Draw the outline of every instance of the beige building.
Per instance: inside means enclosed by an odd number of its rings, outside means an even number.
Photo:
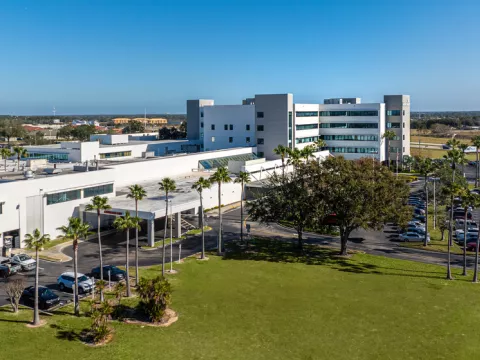
[[[146,118],[148,119],[140,118],[136,118],[132,119],[128,118],[114,118],[113,120],[114,124],[127,124],[131,121],[137,121],[151,125],[163,125],[168,123],[167,119],[163,118]]]

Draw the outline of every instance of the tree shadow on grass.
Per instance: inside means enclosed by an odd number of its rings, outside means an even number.
[[[73,341],[81,341],[84,339],[84,335],[88,330],[89,329],[84,329],[80,331],[78,331],[71,329],[65,328],[56,324],[52,324],[51,323],[50,328],[58,330],[57,331],[56,338],[60,340]]]

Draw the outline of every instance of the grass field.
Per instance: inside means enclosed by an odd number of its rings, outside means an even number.
[[[410,150],[411,156],[420,156],[427,157],[435,159],[436,158],[443,158],[443,156],[447,154],[447,150],[438,149],[424,148],[418,149],[420,148],[410,147]],[[465,156],[467,160],[476,160],[476,154],[474,153],[470,153]]]
[[[152,328],[113,322],[115,333],[113,342],[103,347],[95,348],[87,347],[77,340],[77,334],[91,323],[87,317],[75,318],[64,312],[49,318],[46,326],[36,329],[28,329],[24,324],[31,319],[31,311],[13,315],[5,309],[0,309],[0,329],[2,336],[2,358],[69,359],[140,359],[144,360],[157,359],[361,359],[473,359],[478,357],[480,345],[474,338],[480,317],[480,307],[472,305],[480,294],[480,286],[472,284],[455,269],[456,281],[446,281],[443,267],[359,254],[349,259],[334,257],[328,249],[313,248],[298,257],[290,246],[274,246],[261,242],[256,252],[251,251],[247,256],[239,254],[226,261],[212,255],[209,262],[188,261],[175,267],[181,271],[171,279],[174,291],[172,308],[179,313],[179,321],[168,328]],[[141,271],[144,276],[155,276],[159,274],[159,267]]]
[[[438,137],[424,136],[418,135],[420,136],[411,136],[410,140],[412,144],[413,143],[419,144],[418,143],[420,139],[421,144],[422,143],[426,143],[445,144],[448,140],[452,139],[448,137],[447,138],[443,137]],[[462,143],[470,144],[471,142],[470,140],[466,139],[456,139],[458,140]]]

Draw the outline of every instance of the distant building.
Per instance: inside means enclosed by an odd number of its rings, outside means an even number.
[[[128,118],[114,118],[113,120],[114,124],[127,124],[131,121],[137,121],[151,125],[161,125],[166,124],[168,123],[167,119],[163,118],[146,118],[148,119],[142,118],[136,118],[132,119]]]
[[[79,120],[77,119],[72,121],[72,126],[88,125],[92,125],[96,127],[100,126],[99,125],[99,122],[95,120]]]

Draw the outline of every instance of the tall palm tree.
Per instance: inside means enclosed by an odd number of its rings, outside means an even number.
[[[74,313],[78,316],[80,311],[79,307],[78,288],[78,242],[81,238],[85,238],[91,233],[89,232],[90,226],[86,223],[82,223],[80,219],[75,217],[68,217],[68,225],[65,225],[58,228],[63,234],[64,237],[68,239],[73,241],[74,261]]]
[[[131,217],[129,212],[127,210],[123,217],[117,217],[113,223],[114,227],[121,231],[125,231],[126,235],[126,281],[127,297],[131,297],[131,291],[129,273],[129,240],[130,228],[139,228],[139,221],[138,217]]]
[[[410,173],[413,165],[415,164],[415,160],[414,157],[406,155],[404,158],[404,162],[405,166],[407,166],[409,170]]]
[[[317,150],[316,146],[314,145],[307,145],[301,150],[300,151],[301,157],[305,159],[307,161],[313,158],[315,158],[314,155],[314,154]]]
[[[395,139],[396,137],[396,135],[394,131],[392,130],[387,130],[382,136],[383,139],[386,139],[387,157],[387,165],[389,169],[390,167],[390,141]]]
[[[165,225],[163,241],[162,256],[162,276],[164,276],[165,272],[165,241],[167,232],[168,224],[168,196],[170,192],[175,190],[176,188],[176,184],[174,180],[170,178],[167,177],[162,179],[159,183],[160,187],[159,190],[165,192],[166,209],[165,218]],[[177,225],[180,226],[180,224]]]
[[[139,218],[138,217],[138,202],[144,199],[147,195],[146,190],[141,186],[136,184],[128,187],[130,192],[126,196],[135,200],[135,217]],[[135,285],[138,286],[139,278],[138,254],[138,232],[139,228],[136,228],[135,231],[136,240],[135,241]]]
[[[274,154],[278,155],[281,157],[282,167],[282,176],[286,175],[285,174],[285,158],[288,156],[289,152],[289,148],[285,146],[280,144],[275,148],[273,150]]]
[[[33,234],[25,234],[25,243],[27,248],[31,249],[35,249],[36,255],[36,261],[35,282],[34,305],[34,312],[33,325],[40,325],[39,308],[38,300],[39,276],[39,252],[50,240],[50,235],[48,234],[41,235],[39,229],[35,229]]]
[[[6,172],[7,170],[7,159],[13,155],[10,149],[6,147],[0,149],[0,154],[2,158],[4,161],[4,168]]]
[[[294,169],[299,165],[303,156],[302,152],[297,148],[292,149],[288,149],[289,158],[288,159],[287,164],[289,165],[293,165]]]
[[[218,247],[217,252],[220,256],[222,252],[222,244],[223,224],[222,220],[221,201],[221,187],[222,183],[228,183],[232,180],[229,175],[228,171],[226,167],[219,167],[214,174],[211,175],[209,179],[212,183],[216,182],[218,186],[218,200],[219,226],[220,226],[218,234]]]
[[[200,216],[201,220],[202,242],[202,248],[201,259],[205,259],[205,244],[204,223],[204,218],[203,197],[203,190],[211,188],[211,182],[207,179],[201,177],[192,185],[192,189],[196,190],[198,193],[200,197],[200,212],[201,210]]]
[[[471,141],[473,146],[477,147],[476,148],[476,170],[475,183],[475,187],[477,187],[479,186],[480,168],[479,161],[480,141],[480,136],[474,136]]]
[[[468,188],[463,188],[458,194],[461,200],[461,205],[464,211],[464,230],[463,253],[463,274],[461,275],[467,276],[467,259],[466,254],[467,240],[468,226],[467,222],[468,218],[468,213],[470,206],[478,207],[480,204],[480,196],[475,193],[470,192]]]
[[[420,158],[417,164],[418,170],[420,174],[424,177],[424,191],[426,199],[425,218],[427,219],[425,223],[425,227],[424,246],[426,247],[428,244],[428,203],[429,205],[428,196],[428,177],[436,168],[435,164],[433,163],[432,159],[428,158]]]
[[[17,155],[18,164],[18,172],[20,169],[20,158],[22,157],[26,157],[28,154],[27,150],[24,148],[20,146],[17,146],[13,148],[14,153]]]
[[[100,278],[103,282],[104,279],[103,274],[103,258],[101,238],[101,212],[107,210],[111,209],[111,207],[108,203],[108,199],[109,198],[105,197],[96,196],[91,199],[91,203],[86,205],[85,209],[88,211],[96,211],[97,215],[97,233],[99,250],[100,270]],[[104,298],[104,294],[103,289],[100,289],[100,298],[103,303]]]
[[[314,142],[315,146],[317,147],[317,151],[319,151],[323,148],[327,146],[327,142],[326,144],[325,140],[319,138],[319,139]]]
[[[462,175],[463,177],[465,173],[464,169],[466,161],[466,157],[465,159],[466,154],[465,152],[469,145],[464,143],[460,143],[462,144],[459,144],[458,149],[461,151],[462,155],[462,160],[460,164],[462,165]]]
[[[241,185],[241,240],[243,243],[243,230],[244,222],[243,215],[244,217],[243,208],[244,197],[245,189],[245,184],[247,184],[251,181],[249,173],[247,172],[240,171],[237,178],[234,181],[234,183],[240,183]]]

